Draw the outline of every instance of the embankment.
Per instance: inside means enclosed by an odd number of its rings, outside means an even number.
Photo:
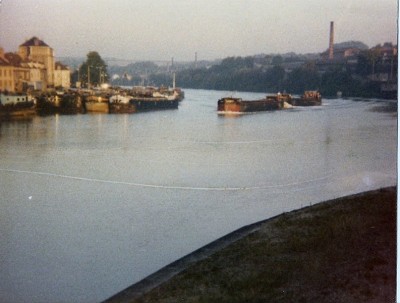
[[[169,265],[152,275],[110,298],[105,302],[310,302],[394,302],[396,286],[396,188],[392,187],[328,201],[288,213],[244,227],[218,240]]]

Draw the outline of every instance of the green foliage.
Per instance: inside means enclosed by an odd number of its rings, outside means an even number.
[[[272,64],[275,65],[281,65],[283,63],[283,59],[282,56],[278,55],[276,57],[275,55],[272,59]]]
[[[331,96],[335,95],[337,91],[342,91],[345,97],[350,95],[350,90],[352,86],[352,78],[348,72],[344,71],[340,68],[336,68],[326,72],[326,73],[322,75],[321,84],[321,88],[322,86],[321,92],[323,95],[327,95]]]
[[[156,73],[158,74],[151,74],[149,78],[149,82],[152,83],[158,83],[158,86],[169,86],[172,84],[173,80],[172,75],[170,74],[160,73]]]
[[[284,68],[280,66],[274,66],[266,71],[265,74],[265,80],[266,90],[269,92],[274,92],[283,91],[284,89],[284,83],[286,75]]]
[[[175,66],[177,84],[181,87],[188,88],[239,91],[265,92],[272,93],[285,91],[294,94],[301,94],[306,90],[319,90],[324,97],[335,96],[339,90],[346,97],[382,97],[380,89],[380,83],[371,81],[368,77],[371,73],[381,73],[390,74],[393,79],[397,79],[397,57],[385,60],[376,49],[363,50],[358,57],[358,65],[349,65],[345,62],[333,65],[330,69],[324,70],[330,65],[306,59],[310,57],[293,54],[285,57],[278,55],[238,57],[228,57],[211,66],[198,68],[189,67],[184,68]],[[127,73],[134,76],[132,80],[125,81],[124,85],[139,85],[144,79],[146,85],[152,85],[159,86],[172,84],[172,68],[165,69],[150,62],[139,62],[124,67]],[[350,45],[359,42],[349,41]]]
[[[318,73],[313,64],[309,63],[309,64],[295,69],[288,75],[287,80],[285,84],[286,91],[293,93],[301,94],[306,90],[318,90],[320,87],[320,77]]]
[[[217,71],[224,72],[234,71],[242,69],[249,69],[253,68],[254,64],[254,58],[252,57],[244,57],[246,58],[238,57],[229,57],[222,60],[221,64],[213,66]]]
[[[79,70],[79,74],[80,81],[87,84],[90,83],[91,86],[95,86],[99,85],[108,81],[109,77],[107,71],[107,65],[101,57],[96,51],[92,51],[87,54],[87,60],[80,66]]]

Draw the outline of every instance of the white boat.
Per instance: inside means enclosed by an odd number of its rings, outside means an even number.
[[[132,96],[119,94],[118,94],[111,96],[109,99],[110,104],[115,104],[119,103],[124,104],[129,104],[129,102],[132,98]]]
[[[133,97],[125,94],[118,94],[111,96],[109,99],[109,112],[112,113],[132,113],[136,112],[136,107],[131,101]]]
[[[14,94],[0,94],[0,119],[5,119],[21,117],[30,117],[36,115],[36,107],[34,101],[29,99],[26,95]]]

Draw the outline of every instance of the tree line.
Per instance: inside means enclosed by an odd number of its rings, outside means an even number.
[[[350,65],[345,63],[328,65],[315,61],[307,61],[290,70],[284,67],[284,61],[275,58],[275,63],[268,67],[256,65],[253,57],[231,57],[224,59],[219,65],[214,65],[209,68],[191,69],[180,71],[177,75],[178,85],[186,88],[260,92],[286,92],[296,94],[301,94],[307,90],[319,90],[323,96],[334,96],[340,91],[343,96],[362,97],[382,97],[379,81],[371,81],[367,76],[379,72],[391,74],[397,80],[397,65],[392,62],[385,62],[380,58],[376,57],[372,58],[368,51],[364,51],[358,57],[357,64]],[[150,75],[151,80],[155,85],[170,84],[171,74],[159,73]],[[393,60],[397,63],[397,57]]]
[[[397,83],[397,57],[390,60],[383,58],[373,49],[361,51],[357,58],[357,63],[350,64],[346,62],[331,64],[318,60],[303,60],[296,62],[296,57],[284,58],[278,55],[268,59],[249,56],[245,57],[228,57],[219,62],[208,67],[202,67],[198,68],[190,67],[176,71],[176,77],[177,85],[184,88],[260,92],[274,93],[279,92],[286,92],[294,94],[301,94],[307,90],[319,90],[323,96],[334,96],[340,91],[343,96],[356,97],[382,97],[381,82],[371,79],[371,75],[386,73]],[[112,85],[138,85],[171,86],[173,70],[158,69],[156,64],[149,62],[139,62],[126,67],[132,70],[132,75],[115,79],[109,76],[105,63],[97,52],[90,52],[87,56],[87,60],[81,66],[78,72],[73,76],[84,84],[90,82],[94,86],[110,80]]]

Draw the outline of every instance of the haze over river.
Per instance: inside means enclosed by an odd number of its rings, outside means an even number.
[[[179,109],[124,115],[88,114],[84,115],[37,117],[30,121],[2,122],[0,127],[0,302],[97,302],[107,298],[181,257],[238,228],[288,211],[338,197],[397,184],[397,113],[386,109],[398,107],[395,101],[323,99],[323,106],[239,115],[219,115],[216,110],[218,98],[231,95],[250,100],[260,98],[266,94],[196,90],[185,90],[186,97],[180,104]]]

